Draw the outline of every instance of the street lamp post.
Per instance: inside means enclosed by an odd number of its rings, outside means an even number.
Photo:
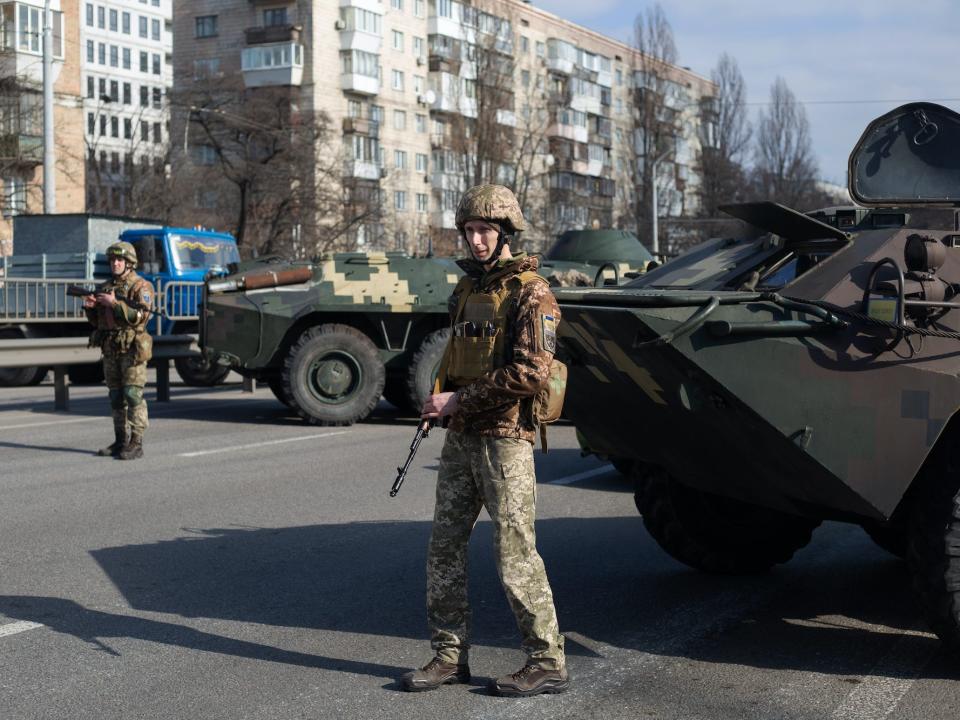
[[[651,171],[651,199],[652,203],[651,212],[651,230],[652,234],[651,245],[651,252],[659,262],[658,210],[657,168],[660,162],[666,159],[670,155],[670,150],[664,152],[653,160]]]
[[[44,104],[43,119],[44,148],[43,155],[43,203],[44,213],[55,213],[56,207],[54,130],[53,59],[52,17],[50,7],[50,0],[45,0],[44,6],[43,37],[43,100]]]

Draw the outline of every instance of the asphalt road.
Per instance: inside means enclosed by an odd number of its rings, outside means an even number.
[[[698,718],[954,720],[960,710],[959,658],[946,653],[915,619],[904,564],[880,551],[855,527],[827,523],[792,562],[758,578],[710,578],[668,558],[645,533],[626,482],[608,465],[580,457],[571,426],[550,428],[551,453],[538,457],[539,546],[552,581],[574,683],[568,694],[519,700],[491,697],[484,692],[488,678],[520,668],[518,636],[493,568],[489,521],[482,514],[471,548],[471,596],[475,610],[474,684],[416,694],[399,692],[396,677],[430,658],[424,621],[424,564],[441,431],[427,439],[398,498],[387,494],[415,425],[383,404],[371,421],[347,429],[304,426],[263,389],[244,395],[236,384],[208,391],[174,386],[172,403],[152,403],[144,460],[127,463],[91,455],[113,439],[104,389],[74,387],[70,413],[54,412],[52,385],[31,388],[0,389],[0,716],[3,720],[145,718],[257,720],[307,718]]]

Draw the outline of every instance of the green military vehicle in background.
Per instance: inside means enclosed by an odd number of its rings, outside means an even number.
[[[808,216],[771,202],[729,206],[726,211],[768,232],[756,238],[711,240],[618,289],[561,288],[557,293],[564,320],[557,332],[570,369],[565,410],[592,451],[614,459],[636,479],[636,503],[647,529],[666,552],[687,565],[715,573],[755,573],[789,559],[823,519],[859,523],[879,546],[907,559],[917,599],[933,631],[950,646],[960,644],[960,228],[960,115],[938,105],[914,102],[882,116],[869,125],[849,157],[849,190],[858,208],[837,208]]]
[[[309,422],[327,425],[344,425],[365,419],[382,396],[402,410],[417,412],[430,392],[449,333],[447,300],[462,273],[453,258],[414,258],[401,253],[366,253],[334,253],[314,263],[289,263],[273,257],[242,263],[232,275],[207,281],[199,340],[207,358],[269,385],[275,396]],[[577,231],[564,233],[544,259],[540,272],[554,284],[609,284],[644,271],[653,258],[634,235],[623,231]]]

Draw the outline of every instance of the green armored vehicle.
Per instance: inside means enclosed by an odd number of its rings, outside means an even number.
[[[381,396],[402,409],[418,411],[430,392],[449,333],[447,300],[462,273],[453,258],[413,258],[401,253],[337,253],[313,263],[286,263],[275,258],[246,262],[231,275],[207,282],[199,340],[208,358],[267,384],[278,398],[311,423],[338,425],[361,421],[373,410]],[[555,284],[611,283],[644,270],[652,258],[633,234],[619,231],[582,231],[561,236],[562,247],[554,260],[548,255],[540,272]],[[576,252],[591,252],[588,262],[576,262]],[[590,236],[597,235],[597,250],[591,249]]]
[[[868,126],[849,158],[849,191],[861,208],[833,209],[811,217],[769,202],[727,207],[727,211],[769,232],[756,239],[719,239],[698,247],[619,289],[558,289],[563,321],[558,332],[570,366],[566,410],[591,450],[614,459],[637,479],[636,502],[648,531],[669,554],[690,566],[717,573],[756,573],[791,558],[825,519],[860,523],[880,546],[907,558],[920,605],[933,630],[950,645],[960,643],[960,222],[960,115],[938,105],[914,102],[882,116]]]

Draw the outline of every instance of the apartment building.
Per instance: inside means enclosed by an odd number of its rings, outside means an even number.
[[[12,253],[12,217],[18,214],[43,212],[43,99],[42,90],[43,0],[0,1],[0,255]],[[79,26],[76,0],[51,0],[52,9],[55,142],[56,146],[55,199],[57,212],[81,212],[84,208],[84,171],[82,114],[80,97]]]
[[[662,215],[690,214],[697,209],[695,160],[704,132],[704,107],[714,88],[709,81],[681,67],[660,67],[652,78],[650,62],[629,46],[518,0],[343,0],[321,3],[274,0],[195,0],[174,8],[176,87],[214,74],[225,81],[240,76],[250,94],[267,87],[288,89],[287,101],[300,112],[314,110],[325,112],[337,141],[324,147],[342,155],[343,209],[348,212],[360,198],[373,201],[380,210],[345,230],[359,247],[424,251],[429,244],[455,239],[454,212],[462,190],[478,181],[501,181],[517,188],[531,224],[527,247],[537,249],[560,230],[620,225],[637,202],[635,177],[644,164],[642,137],[632,110],[639,97],[656,91],[663,99],[657,114],[669,116],[675,127],[669,153],[662,153],[657,171]],[[179,124],[175,113],[172,132],[189,140],[192,162],[213,162],[202,136]],[[206,184],[195,193],[196,212],[216,217],[217,192]]]
[[[126,214],[139,212],[137,192],[144,191],[154,173],[164,172],[169,142],[169,92],[172,86],[172,0],[81,0],[80,54],[82,81],[85,151],[87,159],[87,209],[92,212]]]

